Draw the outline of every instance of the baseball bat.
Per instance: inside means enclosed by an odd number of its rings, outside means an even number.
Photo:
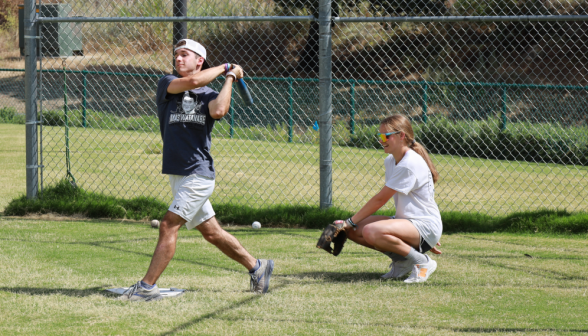
[[[253,99],[246,85],[244,80],[242,78],[237,80],[237,90],[241,98],[241,99],[246,106],[250,106],[253,105]]]

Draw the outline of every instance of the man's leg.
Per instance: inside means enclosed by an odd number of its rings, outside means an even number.
[[[214,216],[196,227],[207,241],[219,248],[224,254],[243,265],[248,270],[254,269],[257,259],[250,255],[234,236],[222,229]]]
[[[175,253],[178,232],[182,225],[186,222],[183,218],[172,212],[168,211],[160,224],[159,231],[159,238],[147,273],[142,281],[150,285],[156,284],[156,282],[167,266]]]
[[[178,230],[186,222],[183,218],[173,213],[168,211],[161,222],[159,229],[159,239],[147,273],[143,279],[130,287],[119,297],[119,300],[130,301],[154,301],[162,299],[159,289],[155,284],[158,279],[165,269],[172,258],[175,252]]]
[[[273,260],[260,259],[256,259],[248,253],[236,238],[221,228],[214,216],[197,226],[197,227],[207,241],[219,248],[224,254],[243,265],[249,272],[250,278],[250,287],[251,291],[258,294],[262,294],[268,291],[270,280],[274,266]]]

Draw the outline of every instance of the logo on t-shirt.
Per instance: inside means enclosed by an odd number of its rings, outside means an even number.
[[[201,125],[205,125],[206,117],[204,114],[200,114],[201,108],[204,102],[199,102],[197,95],[192,95],[189,91],[185,91],[183,97],[176,102],[178,107],[175,111],[171,111],[170,119],[169,123],[171,124],[180,122],[185,123],[196,123]]]
[[[194,114],[196,105],[194,98],[191,97],[187,91],[184,94],[182,101],[182,108],[184,113],[187,114]]]

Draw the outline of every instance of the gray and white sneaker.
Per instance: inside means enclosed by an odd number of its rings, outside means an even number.
[[[412,271],[411,275],[403,282],[407,283],[420,283],[425,282],[436,269],[437,268],[437,264],[434,260],[427,256],[428,262],[423,264],[415,264]]]
[[[163,299],[163,297],[160,293],[159,288],[154,284],[153,288],[148,290],[141,286],[140,281],[139,281],[127,289],[118,299],[124,301],[155,301]]]
[[[381,276],[381,278],[386,279],[395,279],[400,278],[404,276],[410,272],[413,268],[413,264],[409,261],[405,259],[406,260],[398,261],[393,261],[390,265],[391,268],[389,272]]]
[[[250,283],[250,287],[251,291],[257,294],[263,294],[267,292],[269,287],[270,278],[273,271],[274,265],[274,260],[259,259],[260,263],[260,267],[254,272],[249,274],[251,278]]]
[[[386,251],[382,251],[382,253],[389,257],[393,262],[399,261],[403,261],[407,259],[407,258],[398,254],[391,252]]]

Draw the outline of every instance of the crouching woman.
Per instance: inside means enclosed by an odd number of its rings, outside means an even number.
[[[362,207],[360,211],[345,221],[345,230],[348,238],[361,245],[381,251],[392,259],[391,270],[383,278],[400,278],[411,272],[405,282],[410,283],[425,282],[437,267],[437,263],[424,253],[432,249],[437,254],[442,253],[434,247],[440,240],[442,232],[442,223],[440,213],[434,198],[434,185],[440,177],[425,148],[416,141],[410,121],[404,115],[393,115],[383,120],[380,125],[378,137],[385,153],[389,154],[385,161],[385,186]],[[392,198],[394,199],[396,213],[394,217],[372,215]]]

